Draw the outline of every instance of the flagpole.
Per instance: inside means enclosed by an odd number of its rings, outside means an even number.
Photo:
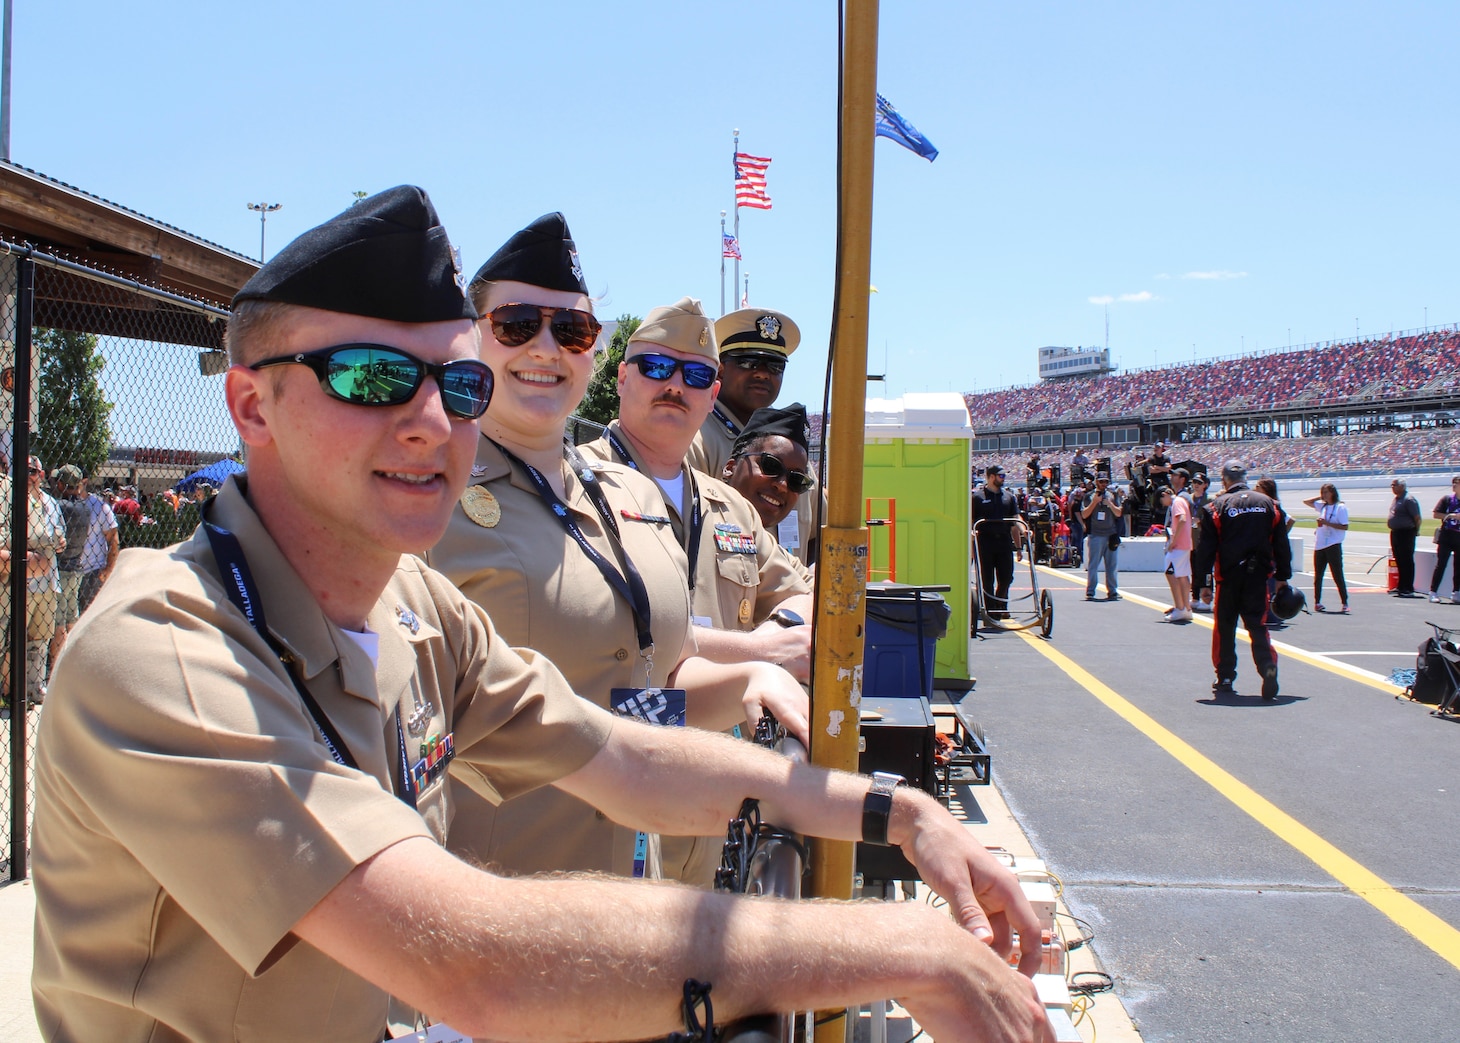
[[[734,138],[732,166],[732,175],[737,170],[739,147],[739,128],[733,130]],[[739,223],[740,219],[738,198],[734,205],[734,235],[738,246],[740,239]],[[740,257],[736,256],[734,264],[734,279],[731,286],[738,287],[740,282]],[[735,193],[735,184],[732,180],[732,199]],[[737,252],[743,254],[743,249],[738,249]],[[723,300],[722,302],[722,315],[723,313]]]
[[[748,288],[750,279],[750,275],[747,271],[744,276],[744,290],[741,301],[741,307],[749,307],[748,292]]]
[[[721,315],[725,315],[725,221],[727,212],[723,209],[720,213],[721,227],[720,265]]]

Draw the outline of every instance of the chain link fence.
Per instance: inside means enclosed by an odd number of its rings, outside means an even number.
[[[164,547],[189,536],[198,523],[200,507],[230,473],[242,470],[239,443],[225,405],[221,378],[227,367],[222,345],[228,312],[131,280],[9,244],[0,244],[0,500],[0,559],[4,590],[0,595],[0,634],[5,635],[0,695],[5,717],[0,733],[4,794],[0,818],[8,843],[0,869],[10,879],[24,878],[34,789],[32,767],[49,671],[68,640],[69,630],[109,577],[119,550],[131,547]]]

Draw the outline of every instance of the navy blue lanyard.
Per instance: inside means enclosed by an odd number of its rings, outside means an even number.
[[[703,529],[703,519],[697,485],[693,475],[693,469],[685,468],[681,471],[689,485],[691,494],[691,510],[687,544],[685,548],[688,560],[688,590],[694,592],[698,553]],[[623,463],[635,470],[640,470],[627,449],[612,430],[606,430],[606,436],[615,453]]]
[[[233,533],[207,521],[205,508],[203,525],[230,599],[281,660],[306,710],[320,734],[323,743],[335,762],[353,770],[361,770],[342,737],[294,669],[295,659],[273,636],[267,627],[262,600],[256,591],[247,561],[238,539]],[[397,705],[395,717],[399,753],[397,795],[402,801],[414,809],[416,805],[414,786],[408,774],[408,762],[399,708]]]
[[[734,437],[738,437],[741,433],[741,427],[734,422],[728,415],[722,412],[718,404],[712,407],[712,413],[728,431]]]
[[[493,441],[509,462],[524,469],[531,480],[540,498],[609,584],[628,604],[633,614],[640,651],[652,654],[651,603],[643,580],[623,546],[617,522],[595,475],[577,451],[565,443],[565,457],[579,478],[587,495],[602,519],[624,567],[622,573],[595,548],[591,545],[572,516],[572,512],[561,500],[541,472],[518,458],[503,446]]]

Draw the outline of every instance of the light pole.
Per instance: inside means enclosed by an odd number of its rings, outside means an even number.
[[[260,263],[264,263],[265,243],[265,230],[267,215],[278,210],[282,207],[282,203],[250,203],[246,205],[249,210],[259,213],[261,225],[260,238]]]

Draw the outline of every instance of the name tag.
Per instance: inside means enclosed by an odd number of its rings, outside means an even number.
[[[1106,516],[1105,511],[1098,511],[1096,514],[1096,519],[1100,521],[1104,521]]]
[[[711,617],[707,616],[696,615],[691,617],[692,625],[707,628],[713,627],[713,621]]]

